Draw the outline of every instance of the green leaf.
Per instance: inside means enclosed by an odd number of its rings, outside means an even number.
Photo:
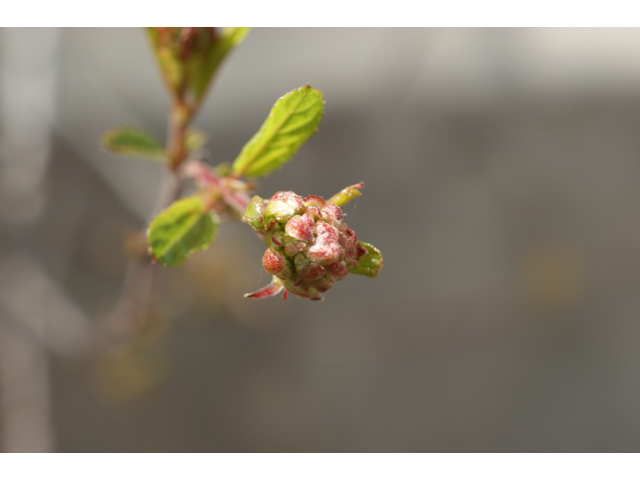
[[[264,215],[264,202],[262,198],[256,195],[252,197],[252,198],[245,211],[243,215],[242,220],[250,225],[254,230],[259,231],[264,231],[263,219]]]
[[[364,183],[358,183],[360,184],[353,185],[342,190],[338,193],[331,197],[327,202],[340,206],[344,205],[353,199],[358,197],[362,195],[359,189],[363,187]]]
[[[191,196],[175,202],[162,212],[151,223],[147,235],[151,253],[158,262],[165,266],[176,266],[182,264],[188,256],[196,252],[207,248],[214,239],[219,221],[216,215],[205,210],[202,199],[197,196]]]
[[[161,44],[159,32],[159,28],[147,27],[146,32],[151,43],[152,49],[168,88],[175,94],[179,91],[184,75],[184,66],[179,57],[176,49],[167,44]]]
[[[234,162],[233,167],[233,173],[238,176],[261,177],[273,172],[292,157],[298,149],[317,129],[323,114],[324,104],[321,92],[307,85],[282,96],[274,105],[268,117],[259,130],[244,147]]]
[[[167,161],[166,152],[156,139],[150,133],[139,127],[117,127],[103,133],[101,137],[101,145],[106,151],[120,155],[141,157],[158,161]]]
[[[194,127],[192,127],[187,130],[185,137],[186,146],[188,151],[191,152],[198,150],[203,147],[206,143],[208,139],[206,134],[200,130]]]
[[[359,242],[366,250],[367,252],[358,262],[357,266],[349,269],[349,272],[360,275],[364,275],[370,278],[374,278],[378,276],[379,272],[383,265],[383,259],[380,251],[370,244],[363,242]]]
[[[242,42],[249,32],[250,28],[246,27],[225,27],[222,32],[221,36],[214,48],[213,47],[202,67],[198,69],[198,74],[193,76],[190,80],[190,88],[194,93],[196,101],[200,101],[206,92],[212,77],[223,60],[231,50]]]
[[[183,78],[185,75],[184,67],[183,63],[174,50],[164,47],[160,47],[157,51],[156,55],[163,75],[167,84],[173,92],[177,93],[180,90]]]

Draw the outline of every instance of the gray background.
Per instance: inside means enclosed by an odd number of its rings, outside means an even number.
[[[241,296],[269,282],[259,262],[264,248],[245,224],[224,224],[212,248],[172,271],[159,269],[153,332],[109,358],[86,358],[65,348],[64,339],[42,353],[47,448],[61,451],[636,451],[640,440],[640,29],[254,29],[223,67],[196,124],[209,134],[208,162],[232,161],[280,95],[307,83],[323,91],[327,106],[319,131],[282,170],[261,181],[257,193],[266,198],[281,189],[327,197],[348,185],[364,180],[363,196],[345,207],[348,225],[383,252],[385,264],[378,279],[350,276],[328,291],[324,302],[314,303],[295,298],[251,302]],[[111,156],[98,150],[99,133],[117,124],[142,124],[164,139],[167,98],[141,29],[77,29],[47,31],[0,31],[4,64],[2,142],[12,143],[10,120],[25,110],[46,121],[39,134],[49,142],[45,160],[19,163],[5,151],[0,232],[1,276],[0,318],[38,316],[47,325],[96,322],[110,311],[118,297],[126,263],[124,234],[144,226],[161,179],[159,165]],[[23,121],[23,150],[38,138],[33,121]],[[31,110],[12,98],[34,99],[32,91],[44,96]],[[20,194],[20,178],[33,178],[37,171],[40,180]],[[7,66],[35,83],[12,80]],[[31,65],[19,63],[21,49],[30,52]],[[7,359],[0,375],[12,376]],[[50,105],[44,118],[37,105]]]

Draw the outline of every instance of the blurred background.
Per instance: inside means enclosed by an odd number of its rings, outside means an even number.
[[[260,262],[264,247],[245,224],[226,222],[212,247],[175,269],[156,268],[153,301],[141,334],[106,354],[96,355],[82,347],[90,331],[117,305],[127,265],[126,247],[151,213],[162,178],[159,164],[107,155],[98,148],[98,136],[113,125],[140,124],[164,139],[168,100],[142,29],[9,29],[0,29],[0,448],[4,451],[116,452],[179,451],[328,452],[638,451],[640,440],[640,29],[255,29],[225,63],[195,124],[209,135],[207,162],[232,161],[281,95],[307,83],[323,91],[327,106],[319,131],[284,168],[261,181],[257,193],[266,198],[280,189],[328,197],[344,187],[364,180],[363,196],[345,207],[349,226],[384,253],[385,266],[376,280],[349,275],[316,304],[297,298],[250,301],[241,296],[269,282]]]

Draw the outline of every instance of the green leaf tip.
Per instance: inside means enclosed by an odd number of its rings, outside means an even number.
[[[264,229],[263,221],[264,217],[264,202],[262,198],[257,195],[253,196],[246,209],[243,215],[242,220],[250,225],[254,230],[259,231],[263,231]]]
[[[125,156],[134,156],[163,162],[167,160],[166,153],[164,149],[151,133],[139,127],[124,126],[111,129],[102,134],[100,141],[102,148],[108,152]]]
[[[200,101],[206,92],[214,74],[222,62],[232,49],[240,44],[248,34],[251,28],[247,27],[223,27],[221,37],[210,50],[199,68],[193,74],[190,82],[190,86],[193,91],[197,101]]]
[[[361,182],[361,183],[350,186],[345,188],[330,198],[326,203],[331,203],[341,207],[353,199],[358,197],[363,194],[358,190],[363,187],[365,183]]]
[[[374,278],[378,276],[379,272],[383,265],[383,259],[380,251],[372,245],[360,241],[359,244],[366,249],[366,254],[361,257],[356,267],[349,268],[349,272],[355,274],[364,275],[370,278]]]
[[[324,111],[324,103],[321,91],[315,89],[308,84],[281,97],[272,108],[269,115],[259,130],[243,148],[233,164],[233,172],[235,176],[261,177],[269,174],[280,167],[291,158],[308,138],[316,132]]]
[[[165,266],[177,266],[181,264],[192,254],[198,251],[206,249],[214,239],[217,232],[219,220],[216,214],[206,211],[202,199],[197,196],[191,196],[175,202],[157,216],[151,223],[147,234],[150,252],[154,259]]]

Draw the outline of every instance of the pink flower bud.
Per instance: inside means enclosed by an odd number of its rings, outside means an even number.
[[[328,270],[329,274],[333,279],[337,281],[342,279],[349,273],[347,268],[345,264],[340,262],[335,262]]]
[[[285,233],[291,237],[303,241],[309,241],[313,240],[313,235],[314,219],[308,212],[300,216],[294,216],[285,224]]]
[[[370,274],[369,269],[362,273],[358,269],[358,262],[368,251],[358,242],[356,233],[343,222],[344,216],[339,206],[325,202],[321,197],[309,196],[304,199],[292,192],[278,192],[263,206],[262,199],[254,197],[243,218],[258,232],[264,235],[266,244],[268,248],[263,257],[263,265],[266,271],[274,276],[274,285],[280,285],[295,295],[313,300],[320,300],[322,293],[332,288],[334,282],[343,279],[352,270],[361,274]],[[279,290],[273,288],[257,292],[252,298],[265,298],[267,290],[275,295]]]
[[[342,210],[337,205],[331,204],[327,204],[320,210],[321,217],[328,223],[334,226],[339,226],[343,218]]]
[[[262,262],[264,267],[267,272],[273,275],[277,275],[283,272],[285,268],[285,263],[283,259],[271,250],[267,249],[263,257]]]
[[[307,212],[312,217],[314,221],[322,218],[321,216],[320,209],[314,206],[310,206],[308,207],[307,208]]]
[[[315,243],[308,249],[308,257],[311,261],[326,265],[330,264],[339,260],[344,253],[338,242],[339,232],[335,227],[323,221],[318,221],[315,226],[316,234],[317,234]]]
[[[290,191],[285,192],[281,191],[272,196],[268,203],[264,214],[265,222],[271,224],[274,219],[277,222],[287,222],[293,215],[298,215],[304,212],[304,206],[301,197]]]
[[[316,196],[306,196],[303,201],[306,207],[314,206],[318,209],[322,209],[325,206],[326,202],[320,197]]]

